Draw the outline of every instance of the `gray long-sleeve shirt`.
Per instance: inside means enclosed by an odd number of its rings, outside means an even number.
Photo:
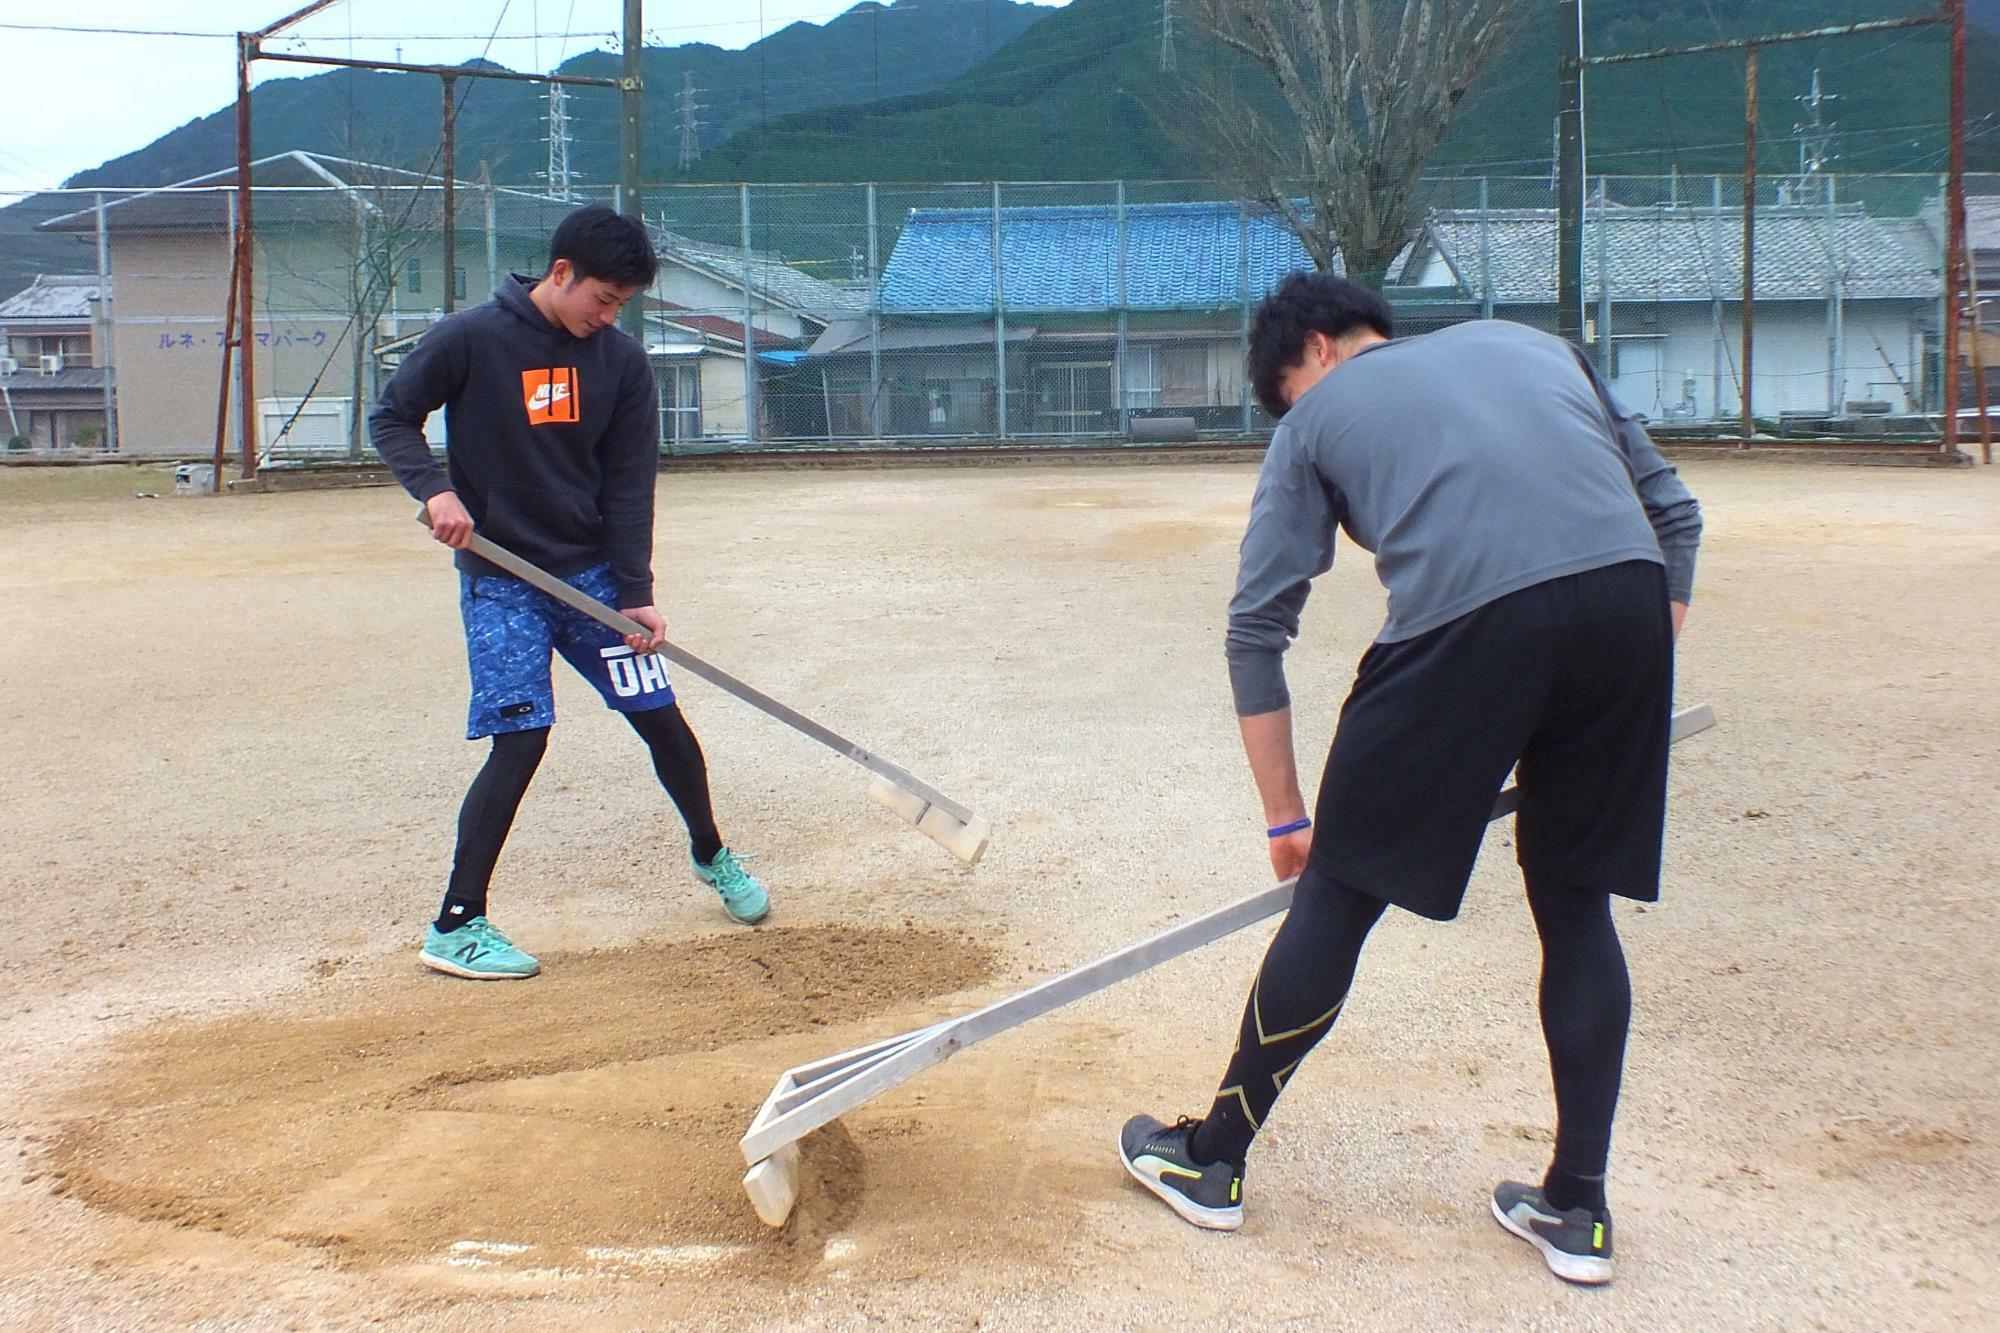
[[[1306,392],[1281,421],[1265,460],[1242,545],[1237,587],[1230,604],[1226,648],[1237,712],[1248,717],[1290,705],[1281,657],[1296,633],[1312,579],[1332,567],[1336,525],[1372,554],[1390,600],[1378,642],[1411,639],[1516,590],[1551,579],[1640,558],[1664,564],[1670,598],[1689,601],[1702,523],[1698,504],[1637,422],[1623,409],[1567,341],[1504,321],[1477,321],[1365,348]]]

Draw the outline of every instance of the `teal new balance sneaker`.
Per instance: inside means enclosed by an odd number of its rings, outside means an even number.
[[[530,978],[539,972],[538,960],[517,948],[510,939],[482,915],[449,933],[440,932],[434,924],[429,928],[420,959],[424,966],[458,977],[478,980]]]
[[[693,861],[694,872],[706,883],[716,890],[727,913],[740,924],[753,925],[765,918],[769,910],[769,899],[765,886],[743,868],[745,862],[755,858],[751,855],[739,855],[724,846],[709,864]]]

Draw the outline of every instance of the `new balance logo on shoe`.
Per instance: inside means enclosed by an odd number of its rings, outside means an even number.
[[[476,980],[532,977],[540,971],[538,961],[517,949],[508,939],[481,916],[475,916],[470,922],[448,933],[434,926],[429,930],[420,958],[424,965],[438,971]],[[462,910],[453,909],[452,916],[463,916]]]

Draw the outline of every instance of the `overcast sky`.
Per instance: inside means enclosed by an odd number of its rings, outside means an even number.
[[[0,192],[53,187],[70,175],[137,149],[170,130],[234,101],[234,31],[262,27],[307,4],[307,0],[90,0],[64,5],[45,0],[0,0],[0,26],[0,39],[8,112],[0,121]],[[300,40],[268,44],[267,49],[386,59],[454,64],[482,54],[494,32],[489,57],[510,68],[546,72],[566,58],[594,48],[614,50],[622,13],[621,0],[343,0],[292,30]],[[795,21],[823,22],[850,7],[854,0],[705,0],[700,4],[651,0],[646,13],[648,45],[676,45],[697,41],[738,49]],[[62,25],[220,35],[188,36],[91,34],[45,30]],[[258,82],[325,71],[266,63],[253,66]]]

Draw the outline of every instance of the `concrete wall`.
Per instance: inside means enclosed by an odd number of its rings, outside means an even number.
[[[660,299],[696,312],[714,315],[741,323],[744,317],[744,300],[741,290],[705,274],[679,266],[669,257],[663,259],[652,293]],[[797,315],[775,308],[759,298],[754,304],[751,320],[755,328],[789,339],[806,337],[806,327]]]
[[[227,299],[228,241],[223,233],[113,233],[111,251],[115,298],[113,348],[116,369],[121,452],[139,455],[206,455],[213,447]],[[371,358],[364,358],[358,386],[350,327],[356,308],[357,235],[350,229],[326,228],[261,231],[257,260],[255,391],[258,399],[315,397],[344,399],[351,415],[363,416],[378,386]],[[443,313],[443,238],[429,234],[398,249],[397,282],[383,314],[382,336],[420,331]],[[460,307],[483,301],[508,268],[532,260],[540,240],[500,237],[498,269],[488,269],[486,237],[478,230],[458,236],[456,263],[466,273],[466,296]],[[422,262],[423,289],[406,291],[402,260],[412,254]],[[361,306],[364,316],[386,295],[378,292]]]
[[[1921,358],[1928,303],[1917,301],[1843,302],[1836,327],[1825,302],[1773,301],[1758,304],[1753,407],[1758,416],[1838,412],[1852,401],[1889,401],[1894,411],[1916,410],[1925,380]],[[1694,419],[1734,419],[1740,412],[1741,313],[1733,303],[1723,305],[1719,342],[1712,310],[1707,304],[1678,304],[1655,307],[1620,306],[1614,309],[1612,336],[1619,345],[1619,374],[1610,385],[1626,407],[1658,420],[1687,402],[1686,382],[1693,381]],[[1657,350],[1634,348],[1649,341]]]

